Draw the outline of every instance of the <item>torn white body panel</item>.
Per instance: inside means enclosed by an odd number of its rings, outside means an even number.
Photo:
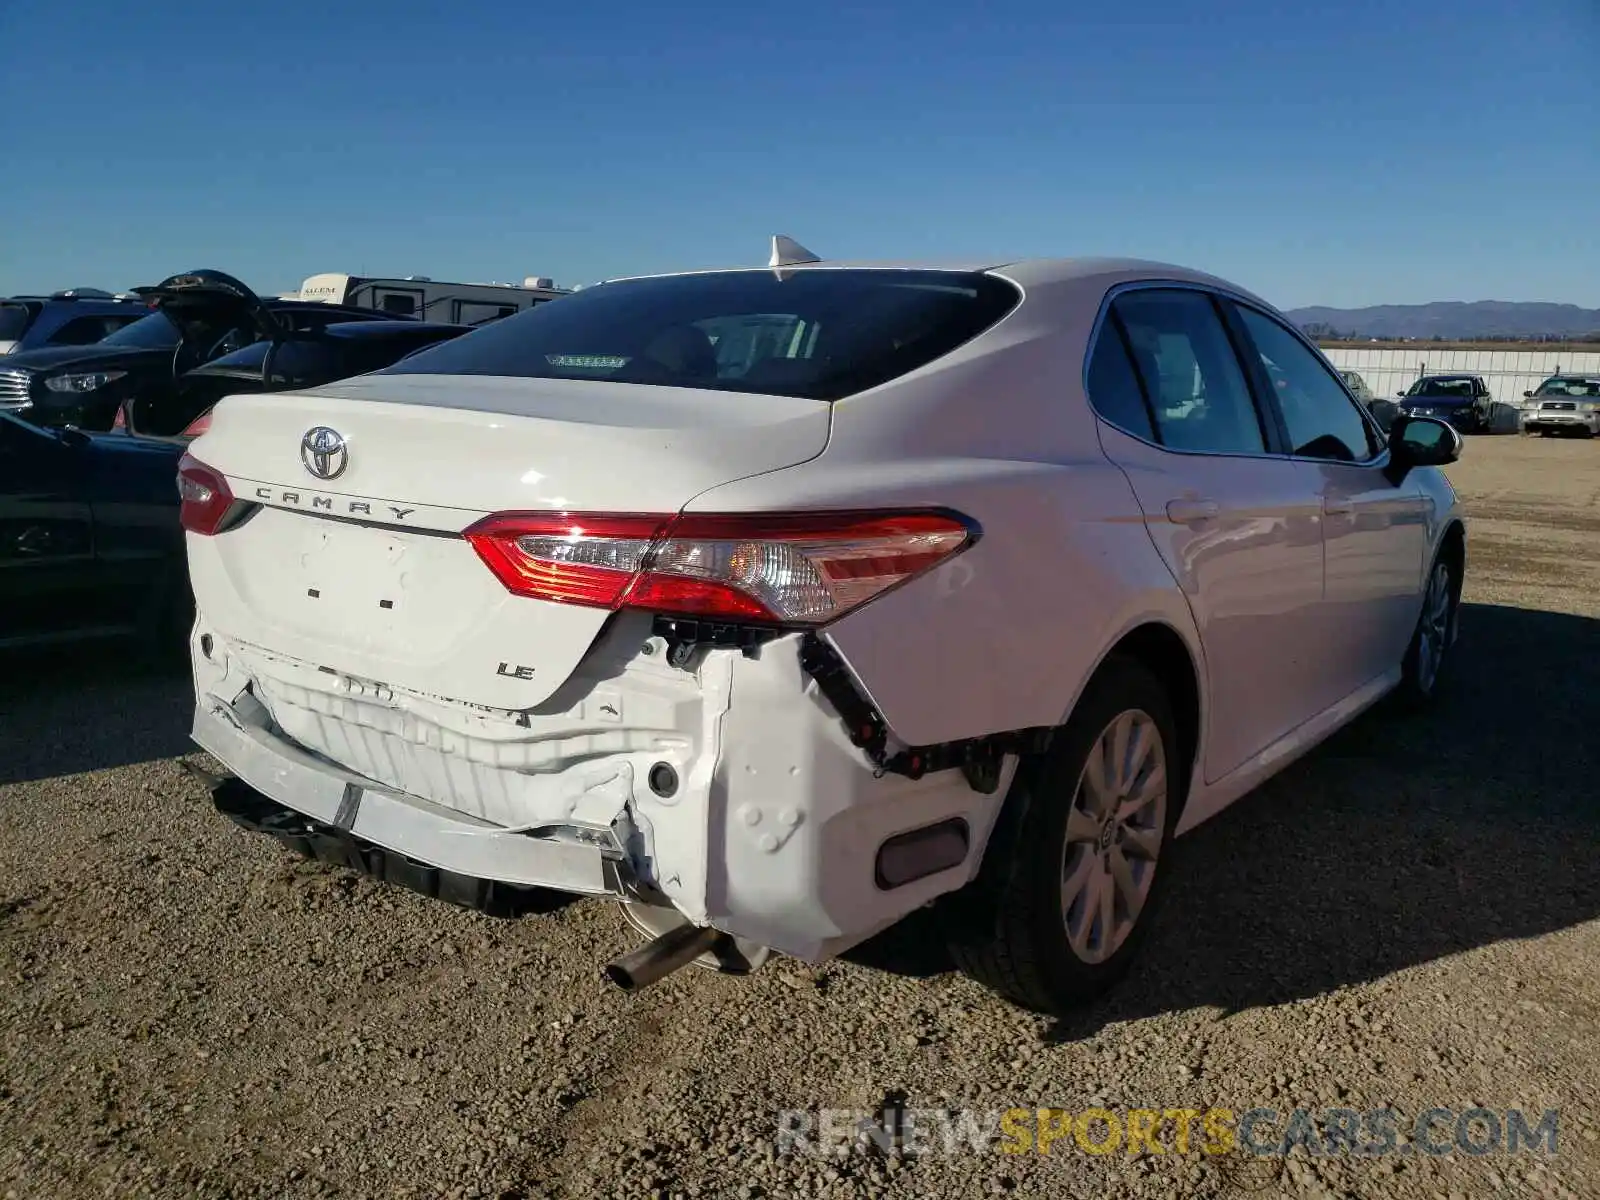
[[[754,658],[726,652],[703,653],[684,667],[668,665],[665,645],[639,617],[618,617],[557,696],[532,711],[494,710],[356,678],[224,636],[202,617],[193,640],[197,686],[196,739],[261,793],[320,822],[334,823],[348,784],[362,790],[351,833],[424,863],[478,877],[669,906],[687,919],[803,959],[820,962],[969,880],[977,858],[889,891],[874,884],[874,855],[887,837],[949,817],[965,820],[981,846],[1004,793],[980,794],[952,769],[917,780],[875,773],[797,661],[798,636],[770,643]],[[651,786],[664,763],[676,784],[670,790]]]

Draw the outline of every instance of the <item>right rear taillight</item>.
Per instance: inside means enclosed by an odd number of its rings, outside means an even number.
[[[208,536],[217,533],[236,502],[223,475],[186,453],[179,462],[177,484],[181,500],[180,519],[181,526],[190,532]]]
[[[497,577],[515,594],[562,603],[787,626],[814,627],[832,620],[938,565],[970,544],[976,533],[967,519],[944,512],[827,512],[804,514],[665,515],[508,513],[490,516],[464,534]]]
[[[207,409],[194,419],[183,431],[182,436],[186,438],[194,438],[198,437],[207,431],[211,423],[211,410]]]

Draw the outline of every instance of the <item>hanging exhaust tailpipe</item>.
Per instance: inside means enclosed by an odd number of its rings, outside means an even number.
[[[725,935],[713,928],[684,924],[670,930],[642,946],[614,960],[603,968],[606,978],[625,991],[634,992],[662,978],[715,948]]]

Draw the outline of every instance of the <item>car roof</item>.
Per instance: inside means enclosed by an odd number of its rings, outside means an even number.
[[[683,275],[698,275],[753,271],[899,270],[997,274],[1027,288],[1074,282],[1142,280],[1192,283],[1228,291],[1262,303],[1267,303],[1238,285],[1217,276],[1175,264],[1160,261],[1117,257],[1063,257],[1043,258],[936,260],[843,260],[787,265],[777,268],[759,265],[661,273],[646,276],[614,277],[604,282],[619,282],[625,279],[661,278]]]
[[[132,307],[143,308],[147,307],[144,301],[137,299],[119,299],[112,297],[69,297],[21,294],[12,296],[0,296],[0,304],[29,304],[48,305],[52,304],[81,309],[96,308],[122,310]]]

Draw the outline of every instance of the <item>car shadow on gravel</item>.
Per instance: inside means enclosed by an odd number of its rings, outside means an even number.
[[[10,652],[0,662],[0,785],[87,772],[180,755],[197,750],[189,738],[193,707],[192,679],[186,659],[175,654],[158,661],[132,655],[124,647],[109,644],[97,649],[80,647],[67,651]]]
[[[1307,998],[1499,941],[1541,936],[1600,916],[1600,619],[1495,606],[1465,605],[1451,676],[1438,704],[1424,713],[1404,712],[1392,701],[1380,705],[1284,773],[1183,839],[1165,905],[1132,973],[1107,998],[1056,1023],[1053,1040],[1076,1040],[1109,1023],[1200,1007],[1235,1011]],[[898,973],[925,976],[951,969],[940,949],[934,913],[925,909],[852,954],[852,960]]]

